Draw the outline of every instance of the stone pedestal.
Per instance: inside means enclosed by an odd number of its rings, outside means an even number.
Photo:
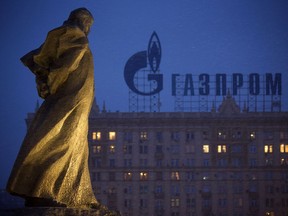
[[[3,216],[111,216],[109,215],[113,216],[116,214],[111,214],[102,212],[98,210],[88,209],[65,208],[57,207],[32,207],[30,208],[25,208],[5,209],[0,209],[0,215]]]

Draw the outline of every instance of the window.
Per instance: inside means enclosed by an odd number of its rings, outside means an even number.
[[[187,181],[191,181],[194,180],[194,172],[186,172],[186,179]]]
[[[171,180],[180,180],[180,175],[178,171],[175,171],[171,172]]]
[[[232,133],[232,137],[234,140],[238,140],[242,138],[242,132],[239,130],[234,130]]]
[[[210,166],[210,160],[208,159],[203,159],[203,166],[207,167]]]
[[[161,172],[156,172],[155,176],[156,174],[156,180],[163,180],[163,173]]]
[[[256,167],[257,165],[257,159],[253,158],[250,158],[249,161],[249,166],[252,167]]]
[[[155,188],[155,193],[159,194],[162,193],[163,193],[163,186],[161,185],[157,185]]]
[[[280,152],[283,153],[288,153],[288,144],[280,144]]]
[[[139,148],[139,153],[142,154],[148,154],[148,146],[146,145],[140,145]]]
[[[196,207],[196,200],[193,198],[187,198],[186,200],[186,204],[187,208],[192,208]]]
[[[217,136],[219,140],[223,140],[227,139],[227,132],[223,130],[218,130],[217,135]]]
[[[239,158],[232,158],[232,166],[237,167],[241,166],[241,159]]]
[[[163,161],[162,159],[157,159],[156,162],[156,167],[162,167]]]
[[[130,185],[124,188],[124,194],[132,194],[133,190],[131,185]]]
[[[131,132],[124,132],[124,141],[129,142],[127,143],[131,143],[133,140],[133,133]]]
[[[273,153],[273,145],[269,144],[270,145],[264,145],[264,153]]]
[[[144,181],[148,180],[148,173],[146,172],[140,172],[140,180]]]
[[[180,139],[180,133],[178,132],[171,132],[171,140],[178,142]]]
[[[116,132],[114,131],[110,131],[109,134],[109,140],[115,140],[116,138]]]
[[[116,177],[115,172],[109,172],[109,181],[115,181]]]
[[[264,134],[265,139],[271,140],[272,138],[273,140],[274,135],[272,131],[265,131]]]
[[[241,153],[242,151],[242,146],[240,145],[233,145],[231,149],[232,152],[235,153]]]
[[[205,140],[209,139],[208,138],[208,134],[209,136],[208,131],[203,131],[202,134],[202,138]]]
[[[249,153],[257,153],[257,149],[256,145],[250,145],[249,148]]]
[[[109,167],[112,167],[110,168],[115,167],[115,159],[109,159]]]
[[[158,153],[163,153],[163,146],[161,145],[156,145],[156,149],[155,152]]]
[[[195,151],[195,146],[193,145],[186,145],[185,147],[186,153],[194,153]]]
[[[146,159],[140,159],[139,162],[140,167],[147,167],[148,165],[148,160]]]
[[[209,153],[209,145],[205,144],[204,146],[203,144],[203,153]]]
[[[179,195],[180,193],[180,189],[179,185],[171,185],[171,194],[175,196]]]
[[[217,160],[217,163],[218,167],[226,167],[228,164],[228,160],[224,158],[221,158]]]
[[[257,132],[253,131],[249,133],[249,136],[250,140],[255,140],[256,138],[256,133]]]
[[[288,131],[281,131],[280,134],[280,139],[288,139]]]
[[[148,135],[147,131],[141,131],[140,134],[140,141],[146,141],[148,139]]]
[[[226,145],[218,145],[217,152],[220,153],[226,153]]]
[[[161,132],[156,132],[156,139],[159,143],[163,142],[163,133]]]
[[[186,134],[186,142],[188,142],[194,139],[194,132],[191,131],[187,131]]]
[[[125,199],[124,202],[124,207],[128,208],[132,208],[132,200],[130,199]]]
[[[140,199],[140,204],[139,202],[140,208],[147,208],[148,207],[148,203],[147,199]]]
[[[171,166],[174,167],[179,167],[179,159],[171,159]]]
[[[101,181],[101,173],[99,172],[92,172],[92,181]]]
[[[115,145],[110,145],[109,148],[109,152],[111,153],[115,153]]]
[[[132,154],[132,145],[124,145],[123,148],[123,152],[126,154]]]
[[[265,206],[268,207],[269,207],[273,208],[274,206],[274,199],[272,198],[266,198],[265,202]]]
[[[92,132],[92,140],[101,140],[101,132]]]
[[[243,202],[242,198],[235,198],[233,202],[234,202],[234,207],[242,207],[243,206]]]
[[[123,177],[125,181],[133,180],[132,179],[132,173],[130,172],[124,172],[124,173]]]
[[[99,167],[97,168],[101,167],[101,158],[92,158],[92,167],[94,168]]]
[[[219,207],[226,207],[227,203],[227,199],[223,198],[219,198],[221,199],[218,199],[218,203]]]
[[[194,185],[187,185],[186,184],[185,189],[186,194],[193,194],[197,192],[197,191]]]
[[[268,157],[268,158],[265,159],[265,165],[268,166],[272,166],[273,164],[273,159]]]
[[[280,163],[282,165],[288,165],[288,158],[281,158]]]
[[[147,194],[149,190],[148,189],[148,185],[141,185],[140,184],[139,189],[140,194]]]
[[[124,159],[124,167],[132,167],[132,159]]]
[[[101,146],[97,145],[98,146],[92,146],[92,151],[94,154],[101,153]]]
[[[179,153],[180,151],[180,145],[171,145],[170,148],[170,152],[173,153]]]
[[[178,198],[172,198],[171,201],[171,207],[179,207],[180,205],[180,199]]]
[[[190,167],[196,166],[195,165],[195,159],[187,158],[186,161],[185,166]]]

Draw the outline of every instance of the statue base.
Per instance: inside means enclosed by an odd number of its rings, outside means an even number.
[[[62,216],[109,216],[113,216],[116,215],[111,212],[112,213],[104,213],[99,210],[91,209],[82,209],[72,208],[52,207],[25,207],[25,208],[5,209],[0,209],[0,215],[11,216]]]

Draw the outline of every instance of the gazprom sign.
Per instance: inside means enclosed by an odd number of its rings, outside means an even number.
[[[228,74],[224,73],[219,73],[212,75],[205,73],[198,74],[190,73],[184,74],[174,73],[171,77],[171,96],[223,96],[227,95],[228,91],[233,95],[243,94],[253,96],[263,95],[280,96],[282,95],[282,77],[281,73],[268,73],[264,74],[256,73],[245,74],[239,73]],[[126,63],[124,71],[124,78],[127,85],[131,91],[138,95],[147,96],[158,94],[163,90],[163,74],[161,74],[159,69],[161,60],[161,54],[162,54],[160,41],[156,32],[153,32],[148,44],[147,50],[140,51],[131,56]],[[138,85],[140,79],[137,79],[137,75],[140,71],[146,75],[143,81],[143,77],[141,77],[141,81],[146,83],[154,83],[152,88],[141,88],[141,85]]]
[[[282,95],[282,77],[281,73],[267,73],[265,74],[253,73],[246,75],[239,73],[228,74],[222,73],[211,75],[203,73],[204,74],[194,75],[189,73],[187,74],[172,74],[172,97],[180,94],[183,96],[193,96],[197,95],[204,96],[216,96],[227,95],[228,88],[231,94],[238,95],[240,91],[244,88],[248,90],[247,94],[255,96],[265,93],[263,94],[267,95]],[[261,90],[264,89],[264,92]]]

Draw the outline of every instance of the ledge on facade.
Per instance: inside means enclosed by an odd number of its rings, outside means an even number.
[[[114,214],[104,213],[98,210],[90,209],[83,209],[71,208],[51,207],[28,207],[30,208],[25,208],[5,209],[0,209],[0,215],[11,216],[20,216],[18,215],[25,216],[68,216],[66,215],[73,216],[114,216]]]

